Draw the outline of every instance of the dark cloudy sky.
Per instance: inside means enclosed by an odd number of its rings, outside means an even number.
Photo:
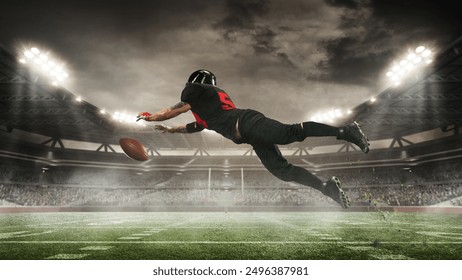
[[[381,1],[353,0],[248,0],[235,0],[101,1],[39,1],[3,0],[0,13],[0,43],[14,52],[28,45],[49,50],[56,56],[65,61],[71,77],[67,88],[91,103],[112,112],[125,110],[129,112],[154,111],[177,103],[182,89],[190,73],[199,68],[209,69],[217,75],[219,86],[226,89],[238,107],[258,109],[267,115],[285,122],[296,122],[306,119],[318,110],[324,109],[353,107],[384,89],[384,70],[394,59],[408,49],[422,44],[431,46],[437,50],[443,48],[462,35],[461,14],[457,13],[456,1],[385,0]],[[169,123],[177,124],[193,119],[189,114]]]

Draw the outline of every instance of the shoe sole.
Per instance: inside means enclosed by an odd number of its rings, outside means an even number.
[[[341,183],[339,179],[338,178],[334,176],[332,179],[333,179],[339,192],[339,199],[341,207],[345,209],[349,208],[350,204],[349,202],[349,198],[345,193],[341,187]]]
[[[366,147],[364,149],[360,149],[365,153],[368,153],[369,152],[369,148],[370,144],[367,137],[365,136],[360,127],[359,123],[358,123],[355,121],[353,122],[355,126],[356,126],[359,131],[359,132],[362,136],[362,137],[366,139],[366,143],[367,143]]]

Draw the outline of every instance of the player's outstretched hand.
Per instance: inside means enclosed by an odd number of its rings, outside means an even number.
[[[171,132],[171,128],[167,126],[160,124],[159,125],[155,125],[155,129],[162,132],[162,133]]]
[[[149,116],[153,115],[148,112],[141,112],[139,113],[138,113],[137,117],[137,121],[141,120],[141,119],[146,121],[150,121],[149,117],[151,117]]]

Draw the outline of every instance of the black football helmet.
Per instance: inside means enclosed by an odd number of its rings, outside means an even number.
[[[192,83],[207,84],[211,85],[216,86],[216,76],[211,72],[207,70],[202,69],[196,71],[191,74],[188,80],[188,83]]]

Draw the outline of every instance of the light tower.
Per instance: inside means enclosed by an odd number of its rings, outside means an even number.
[[[50,53],[42,50],[40,50],[36,47],[32,47],[24,49],[18,61],[23,64],[27,64],[31,70],[36,71],[40,75],[50,82],[52,85],[57,86],[65,82],[65,81],[70,76],[65,68],[64,63],[58,61],[50,56]]]
[[[391,82],[396,86],[400,85],[402,81],[408,77],[411,73],[421,69],[432,62],[432,51],[428,48],[424,46],[419,46],[414,50],[410,50],[402,57],[393,63],[389,70],[386,73],[386,75]]]

